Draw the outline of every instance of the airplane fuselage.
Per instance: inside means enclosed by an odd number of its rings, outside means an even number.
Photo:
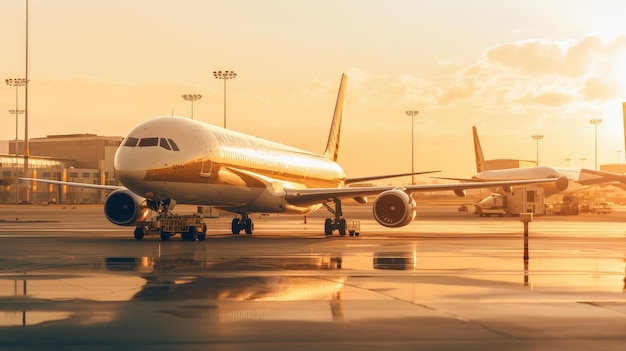
[[[116,174],[119,181],[133,193],[151,200],[163,200],[174,199],[177,203],[214,206],[233,212],[301,213],[305,214],[318,209],[321,205],[307,206],[294,206],[287,203],[281,195],[285,189],[326,188],[344,187],[345,173],[337,163],[323,156],[186,118],[174,117],[158,117],[140,124],[130,132],[116,152],[115,161]]]
[[[473,180],[484,181],[495,181],[514,180],[555,178],[553,179],[566,178],[568,182],[564,182],[546,183],[538,185],[544,189],[545,196],[549,196],[563,192],[573,191],[578,185],[574,181],[572,174],[552,167],[540,166],[535,167],[502,169],[498,170],[486,170],[478,173],[472,177]],[[562,184],[565,183],[565,188]]]

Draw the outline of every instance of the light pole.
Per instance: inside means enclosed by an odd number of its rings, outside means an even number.
[[[23,114],[26,112],[23,110],[19,110],[19,106],[18,89],[21,86],[26,86],[26,79],[22,78],[8,78],[10,79],[5,79],[5,83],[9,86],[13,86],[16,88],[15,97],[16,95],[15,106],[15,110],[9,110],[10,114],[15,114],[16,128],[16,156],[17,154],[17,144],[18,122],[18,114]]]
[[[16,159],[15,164],[17,163],[18,155],[18,120],[19,114],[23,114],[26,112],[23,110],[19,110],[19,100],[18,95],[20,86],[25,86],[27,82],[26,78],[9,78],[5,79],[5,83],[9,86],[14,86],[16,90],[15,94],[16,98],[15,104],[16,104],[15,110],[9,110],[9,113],[15,114],[15,129],[16,133],[15,140],[15,155]],[[18,185],[17,176],[17,171],[18,170],[14,169],[15,182],[16,198],[16,203],[20,202],[19,201],[18,196],[18,190],[17,183]]]
[[[533,140],[536,140],[536,166],[539,166],[539,140],[543,139],[544,136],[542,135],[533,135],[531,136]]]
[[[405,111],[407,116],[411,117],[411,174],[411,185],[415,185],[414,176],[414,124],[414,117],[418,116],[419,111],[417,110],[408,110],[406,111]]]
[[[184,94],[186,95],[182,95],[183,99],[191,102],[191,117],[192,121],[194,119],[193,114],[193,105],[194,101],[200,100],[202,97],[202,95],[198,94]]]
[[[582,168],[584,168],[584,164],[586,160],[586,158],[580,158],[580,160],[582,163],[581,169]]]
[[[569,167],[569,163],[571,160],[571,158],[565,158],[566,163],[566,167],[570,168]]]
[[[18,178],[17,165],[17,161],[19,157],[18,150],[18,115],[20,114],[24,114],[24,110],[9,110],[9,113],[14,114],[16,115],[15,120],[16,118],[15,150],[15,162],[13,162],[14,185],[15,189],[15,200],[16,204],[19,203],[18,189],[18,185],[19,181]]]
[[[597,170],[597,126],[602,123],[602,119],[590,119],[590,124],[594,125],[595,131],[595,168],[593,169]]]
[[[226,81],[229,79],[233,79],[237,77],[237,74],[233,71],[213,71],[213,74],[216,79],[222,79],[224,82],[224,104],[223,108],[224,112],[224,117],[223,127],[226,128]]]
[[[25,78],[24,82],[25,90],[25,96],[24,119],[25,128],[24,153],[24,174],[26,177],[30,177],[29,170],[29,148],[28,125],[28,116],[29,96],[28,92],[29,74],[29,0],[26,0],[25,3],[26,6],[25,11]],[[31,190],[30,183],[27,186],[24,200],[28,203],[30,203],[30,188]]]
[[[620,156],[621,150],[616,150],[617,156],[617,164],[620,164]]]

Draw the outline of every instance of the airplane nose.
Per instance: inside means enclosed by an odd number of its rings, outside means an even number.
[[[141,162],[138,162],[137,155],[132,154],[133,149],[126,150],[121,148],[116,152],[114,166],[117,179],[125,186],[129,188],[141,181],[145,178],[146,171],[145,167],[141,167]]]
[[[144,180],[146,174],[145,170],[130,170],[116,169],[116,176],[119,182],[126,187],[130,189],[134,188],[136,184],[138,184]]]

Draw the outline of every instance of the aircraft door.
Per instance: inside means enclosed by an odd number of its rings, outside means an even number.
[[[193,134],[200,146],[203,154],[202,159],[202,163],[200,171],[200,177],[210,177],[212,174],[212,161],[210,157],[211,155],[211,145],[206,135],[201,132],[200,130],[194,129]]]

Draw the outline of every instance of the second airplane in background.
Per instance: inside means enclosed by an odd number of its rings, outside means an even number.
[[[508,180],[515,180],[545,178],[554,178],[559,180],[557,182],[540,184],[543,189],[546,197],[557,194],[569,194],[586,188],[591,185],[608,184],[614,182],[626,181],[626,177],[618,174],[581,168],[571,168],[540,166],[515,168],[497,169],[489,169],[486,164],[476,127],[472,127],[476,167],[477,173],[469,179],[453,178],[442,178],[444,179],[474,182],[488,182]]]
[[[279,213],[304,215],[325,207],[334,215],[325,220],[324,233],[331,236],[335,230],[342,236],[347,233],[347,222],[343,215],[341,204],[343,199],[352,199],[365,204],[367,196],[376,196],[373,206],[373,218],[384,227],[401,227],[410,223],[416,215],[416,205],[412,193],[424,191],[453,191],[461,197],[466,189],[502,186],[506,187],[535,183],[554,183],[558,180],[550,174],[528,179],[469,183],[392,186],[346,187],[352,183],[401,176],[397,175],[347,178],[345,172],[337,162],[340,149],[341,130],[347,77],[342,75],[326,148],[324,154],[316,154],[187,118],[159,117],[143,122],[131,130],[116,152],[114,163],[117,178],[122,183],[122,187],[73,183],[61,181],[36,179],[41,182],[113,190],[107,197],[104,206],[105,215],[114,225],[135,226],[135,239],[142,239],[146,231],[160,231],[163,241],[179,231],[185,240],[204,240],[206,236],[206,225],[199,226],[194,224],[170,226],[163,223],[175,223],[169,219],[189,220],[171,213],[176,203],[209,206],[240,215],[232,220],[232,234],[239,234],[242,230],[251,235],[254,228],[250,213]]]

